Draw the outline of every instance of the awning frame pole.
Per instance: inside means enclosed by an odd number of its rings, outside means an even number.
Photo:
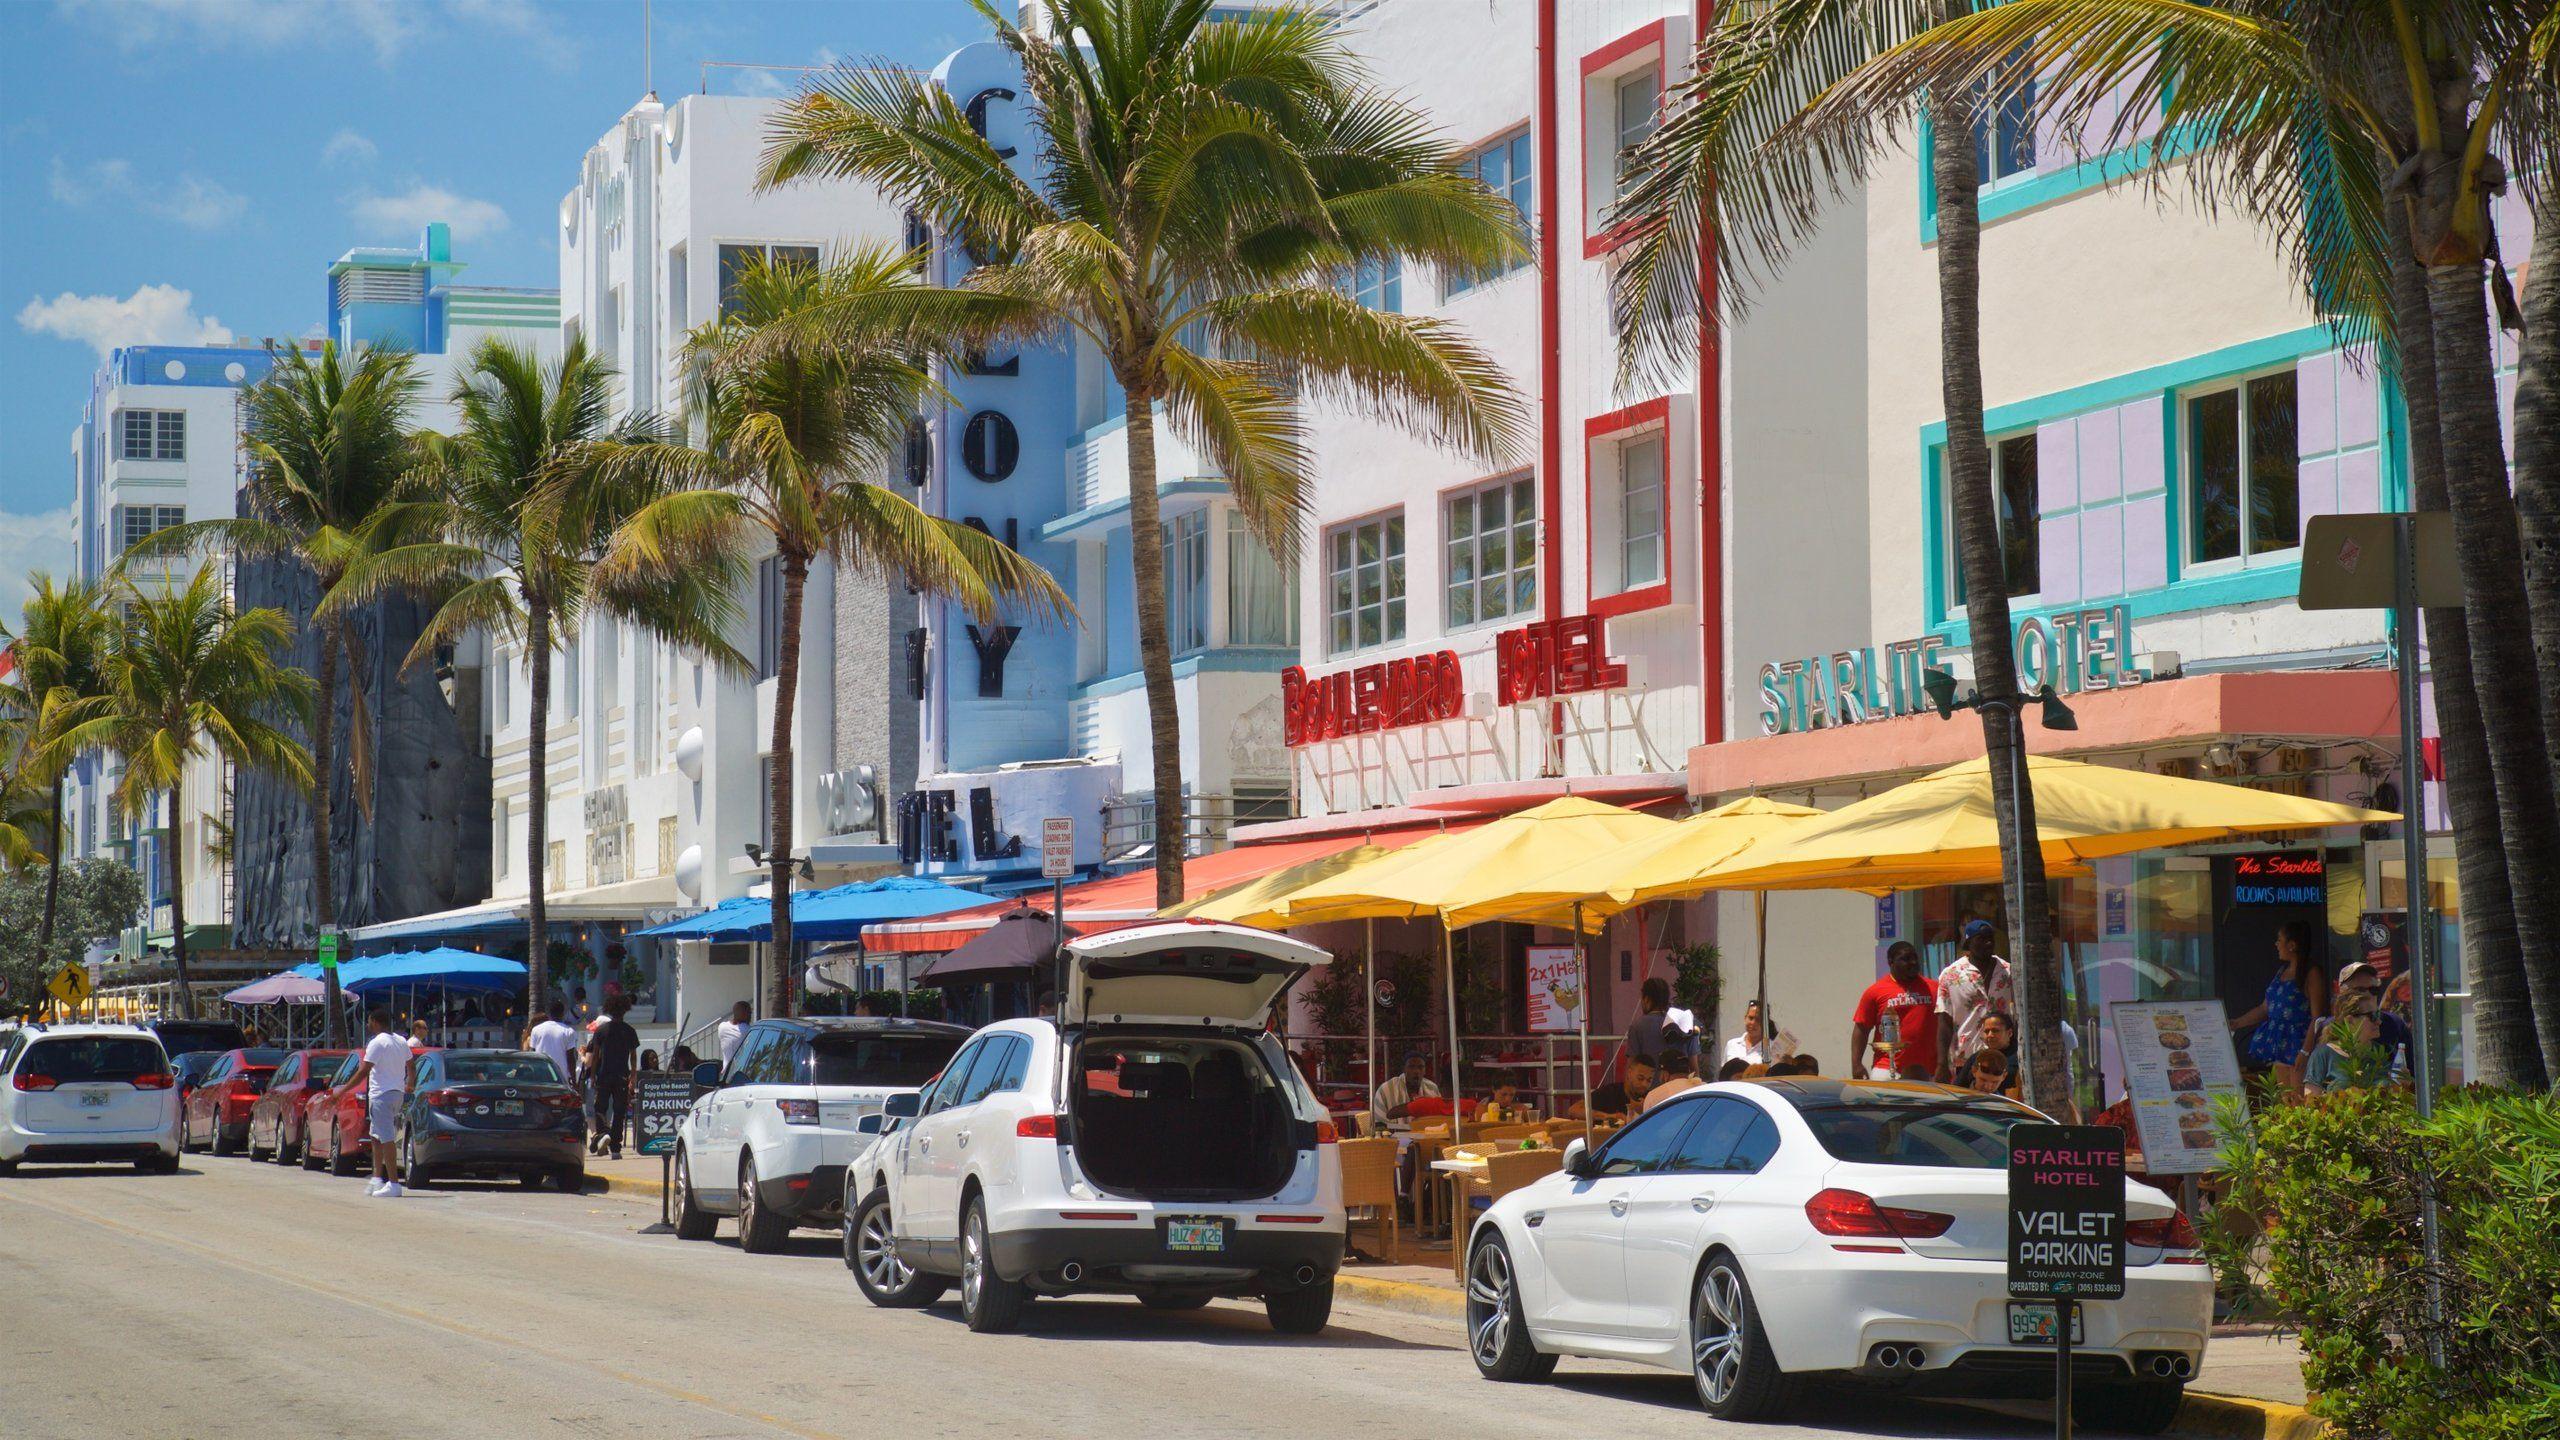
[[[1452,1125],[1452,1144],[1463,1143],[1463,1116],[1460,1112],[1463,1092],[1459,1011],[1454,968],[1454,933],[1443,915],[1444,985],[1452,1043],[1450,1062],[1452,1088],[1449,1097]]]
[[[1589,934],[1584,928],[1582,901],[1573,903],[1573,919],[1579,958],[1581,1004],[1577,1008],[1579,1021],[1580,1073],[1583,1115],[1587,1125],[1591,1112],[1591,1090],[1589,1008],[1592,992]]]

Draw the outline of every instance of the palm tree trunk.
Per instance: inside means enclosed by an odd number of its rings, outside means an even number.
[[[551,615],[546,600],[528,595],[526,603],[529,686],[528,788],[529,794],[527,874],[529,881],[527,972],[528,976],[528,1021],[539,1019],[548,996],[547,953],[547,728],[550,699]]]
[[[791,1013],[793,946],[790,900],[793,864],[793,727],[807,562],[802,556],[785,555],[782,565],[783,590],[770,748],[772,757],[769,797],[772,824],[767,838],[771,916],[771,964],[767,967],[765,1009],[768,1016],[787,1016]]]
[[[40,966],[49,966],[56,923],[62,862],[64,795],[63,776],[57,771],[52,780],[50,794],[50,836],[47,855],[47,876],[38,944],[36,955]]]
[[[183,1019],[195,1019],[195,1005],[191,987],[184,894],[185,873],[180,815],[184,771],[181,767],[177,781],[167,793],[168,819],[166,853],[171,898],[173,955],[179,1016]]]
[[[2475,663],[2490,681],[2473,689],[2479,700],[2504,840],[2531,1012],[2542,1039],[2546,1074],[2560,1065],[2560,978],[2552,969],[2560,949],[2560,799],[2554,793],[2530,634],[2514,622],[2514,610],[2525,594],[2518,520],[2505,464],[2492,371],[2487,301],[2479,262],[2427,268],[2445,477],[2466,601],[2465,618]]]
[[[1968,92],[1941,84],[1930,91],[1942,336],[1943,390],[1947,429],[1946,473],[1962,574],[1976,694],[2003,703],[1979,708],[2005,868],[2014,891],[2010,941],[2021,1010],[2021,1035],[2028,1061],[2025,1088],[2028,1103],[2059,1117],[2070,1114],[2069,1056],[2060,1032],[2064,1006],[2062,973],[2051,943],[2046,875],[2040,845],[2018,842],[2036,833],[2032,783],[2028,777],[2003,556],[1992,490],[1991,458],[1984,429],[1979,327],[1980,253],[1977,168],[1972,139],[1972,102]]]
[[[2540,210],[2522,298],[2524,321],[2514,413],[2515,465],[2514,483],[2532,635],[2537,665],[2550,778],[2560,785],[2560,197],[2546,196]],[[2546,1074],[2560,1075],[2560,991],[2560,954],[2548,948],[2530,956],[2529,972]]]
[[[320,635],[317,674],[318,687],[312,722],[313,824],[312,873],[315,938],[332,932],[336,921],[334,898],[334,741],[339,649],[334,619]],[[344,1039],[343,1000],[335,968],[324,968],[324,1023],[327,1039],[333,1047]]]
[[[2524,1088],[2541,1088],[2544,1069],[2535,1041],[2498,808],[2474,677],[2469,636],[2461,608],[2428,609],[2423,616],[2440,735],[2447,808],[2456,841],[2462,955],[2479,1045],[2466,1070],[2470,1078]],[[2412,489],[2415,510],[2447,509],[2432,327],[2424,273],[2403,243],[2394,245],[2391,276],[2399,381],[2409,417]],[[2410,795],[2401,802],[2411,824],[2423,823],[2423,797]],[[2406,242],[2406,207],[2387,207],[2399,241]]]
[[[1151,389],[1125,377],[1133,566],[1142,673],[1149,712],[1157,907],[1178,904],[1185,896],[1183,870],[1187,841],[1181,760],[1181,724],[1172,671],[1168,624],[1164,545],[1159,507]]]

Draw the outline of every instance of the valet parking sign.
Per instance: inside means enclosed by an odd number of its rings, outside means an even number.
[[[2123,1134],[2117,1127],[2020,1124],[2009,1130],[2007,1281],[2012,1296],[2065,1299],[2117,1299],[2125,1293],[2125,1156]]]

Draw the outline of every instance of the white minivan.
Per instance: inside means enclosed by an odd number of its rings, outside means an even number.
[[[1033,1295],[1127,1293],[1156,1308],[1189,1309],[1214,1298],[1260,1296],[1276,1329],[1309,1334],[1325,1326],[1345,1242],[1340,1164],[1329,1119],[1266,1023],[1295,981],[1331,956],[1299,941],[1242,926],[1180,920],[1146,924],[1069,942],[1057,1020],[1014,1019],[983,1028],[925,1093],[890,1102],[891,1128],[862,1157],[848,1183],[847,1257],[866,1296],[882,1307],[923,1306],[958,1284],[965,1321],[977,1332],[1011,1329]]]
[[[23,1026],[0,1039],[0,1175],[28,1162],[88,1163],[130,1161],[144,1171],[174,1173],[180,1166],[180,1102],[170,1062],[159,1038],[147,1029],[123,1025]]]

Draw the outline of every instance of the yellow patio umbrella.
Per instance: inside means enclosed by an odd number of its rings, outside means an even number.
[[[1316,882],[1274,902],[1279,918],[1292,925],[1343,919],[1434,918],[1444,926],[1444,985],[1451,1027],[1453,1136],[1463,1136],[1462,1122],[1454,1113],[1462,1087],[1451,931],[1506,914],[1515,897],[1565,867],[1672,826],[1669,820],[1569,795],[1473,829],[1421,841]],[[1580,1004],[1584,1088],[1588,1094],[1588,961],[1585,953]]]
[[[1545,877],[1512,897],[1518,906],[1500,917],[1521,922],[1581,927],[1587,919],[1604,919],[1655,900],[1687,898],[1703,892],[1694,886],[1698,876],[1754,846],[1785,837],[1826,812],[1765,797],[1748,796],[1660,828]],[[1578,906],[1586,920],[1573,917]]]
[[[1999,820],[1995,814],[1987,760],[1965,761],[1808,822],[1788,838],[1741,852],[1698,877],[1701,889],[1736,890],[1817,888],[1900,889],[1947,882],[1937,875],[1977,879],[2001,875]],[[2092,860],[2179,845],[2255,835],[2397,821],[2395,814],[2243,787],[2050,757],[2029,757],[2039,842],[2048,868],[2076,870]]]

